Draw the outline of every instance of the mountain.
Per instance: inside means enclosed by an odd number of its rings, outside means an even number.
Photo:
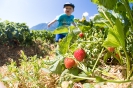
[[[48,23],[41,23],[34,26],[29,29],[34,30],[47,30],[52,31],[57,28],[58,24],[58,22],[56,22],[49,27],[50,28],[47,27]]]

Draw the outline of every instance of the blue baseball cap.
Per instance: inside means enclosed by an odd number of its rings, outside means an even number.
[[[70,6],[74,9],[75,8],[74,4],[73,4],[69,2],[68,2],[64,4],[63,8],[67,7],[65,6]]]

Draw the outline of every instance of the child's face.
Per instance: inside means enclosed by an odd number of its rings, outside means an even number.
[[[70,6],[65,6],[64,11],[67,15],[71,15],[71,13],[75,10]]]

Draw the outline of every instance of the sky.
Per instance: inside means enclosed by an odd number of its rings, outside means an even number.
[[[75,6],[75,8],[73,14],[75,18],[77,18],[81,19],[84,12],[86,12],[90,15],[87,17],[89,20],[89,17],[93,16],[93,15],[98,13],[97,10],[97,6],[90,1],[92,0],[0,0],[0,19],[1,17],[2,21],[7,20],[15,22],[25,23],[30,27],[34,26],[40,23],[50,22],[51,21],[57,16],[63,13],[63,7],[64,3],[69,2],[73,3]]]

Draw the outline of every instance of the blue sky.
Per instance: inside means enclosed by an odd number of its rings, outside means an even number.
[[[88,18],[93,15],[98,13],[97,10],[97,6],[88,0],[0,0],[0,18],[3,20],[1,21],[7,20],[15,22],[20,22],[20,23],[24,22],[27,23],[28,26],[31,27],[37,24],[51,21],[52,20],[58,15],[63,13],[63,4],[67,2],[70,2],[74,4],[75,6],[75,10],[73,14],[75,17],[76,18],[81,18],[83,13],[86,12],[90,13]]]

